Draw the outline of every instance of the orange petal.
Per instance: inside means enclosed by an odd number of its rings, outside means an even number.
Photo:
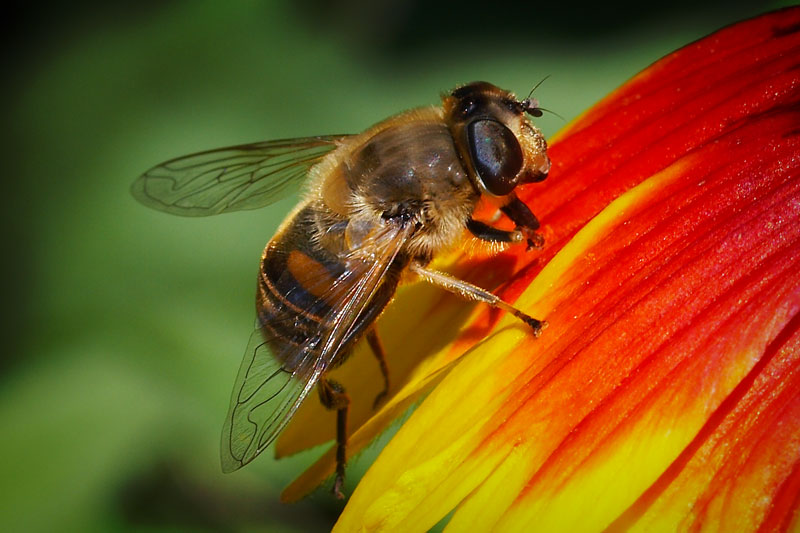
[[[527,266],[522,252],[510,252],[515,274],[500,293],[533,315],[546,317],[551,325],[537,341],[506,316],[494,333],[463,356],[389,443],[362,480],[337,524],[337,529],[429,529],[455,508],[448,528],[473,530],[674,529],[748,530],[790,527],[800,504],[800,351],[800,34],[800,8],[777,12],[727,28],[663,59],[622,87],[564,132],[550,150],[554,165],[546,187],[531,189],[529,200],[545,223],[549,246]],[[485,312],[471,327],[483,332],[497,322],[498,314]],[[458,353],[467,344],[458,341],[449,353]]]

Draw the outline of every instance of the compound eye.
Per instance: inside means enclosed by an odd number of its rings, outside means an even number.
[[[518,141],[511,130],[501,123],[492,119],[482,119],[471,122],[467,127],[468,143],[474,167],[483,185],[488,192],[497,196],[502,196],[511,192],[517,184],[515,179],[523,164],[523,153]]]

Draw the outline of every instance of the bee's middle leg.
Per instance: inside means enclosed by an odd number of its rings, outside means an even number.
[[[534,336],[538,337],[546,326],[546,322],[533,318],[490,292],[477,286],[454,277],[446,273],[429,269],[418,263],[412,262],[409,267],[411,271],[419,275],[422,279],[460,296],[465,299],[482,302],[510,313],[532,328]]]
[[[347,422],[350,400],[349,396],[341,385],[335,381],[322,377],[318,385],[318,389],[321,403],[328,409],[337,411],[336,441],[337,443],[336,454],[336,475],[332,491],[336,498],[343,499],[342,487],[344,482],[346,461]]]
[[[385,399],[390,389],[390,381],[389,370],[383,345],[377,333],[374,324],[367,332],[366,337],[372,351],[379,363],[381,372],[384,379],[384,388],[375,398],[373,404],[373,409],[376,409]]]

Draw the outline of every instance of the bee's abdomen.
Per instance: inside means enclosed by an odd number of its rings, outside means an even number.
[[[298,212],[295,216],[268,245],[262,259],[256,302],[258,323],[266,340],[277,358],[283,361],[288,369],[292,370],[306,357],[317,355],[320,350],[325,331],[329,331],[336,319],[336,312],[347,299],[356,279],[345,275],[346,268],[337,255],[321,246],[313,236],[316,229],[313,208],[307,207]],[[397,275],[385,279],[378,291],[358,317],[353,327],[337,348],[337,352],[345,352],[375,319],[392,297],[397,284]],[[337,356],[334,364],[341,363],[345,358]],[[333,359],[335,354],[326,354]]]

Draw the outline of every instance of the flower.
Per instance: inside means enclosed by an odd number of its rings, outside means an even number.
[[[538,340],[508,316],[482,308],[459,334],[465,311],[455,300],[426,287],[412,286],[402,294],[382,325],[389,353],[402,352],[390,362],[399,390],[383,408],[372,413],[370,400],[381,387],[378,375],[354,402],[349,454],[364,447],[408,406],[430,391],[366,473],[337,523],[336,530],[427,530],[451,513],[447,530],[560,531],[589,530],[778,530],[799,526],[800,490],[800,8],[790,8],[731,26],[661,59],[595,106],[553,140],[549,154],[554,164],[547,182],[527,188],[523,198],[542,219],[546,246],[538,253],[510,250],[491,260],[453,258],[457,274],[487,286],[507,278],[497,293],[533,316],[546,318],[550,326]],[[304,407],[277,446],[279,456],[330,438],[331,427],[315,432],[323,413],[318,407]],[[333,472],[332,449],[286,491],[287,500],[297,498]],[[341,381],[356,383],[370,363],[343,366]]]

